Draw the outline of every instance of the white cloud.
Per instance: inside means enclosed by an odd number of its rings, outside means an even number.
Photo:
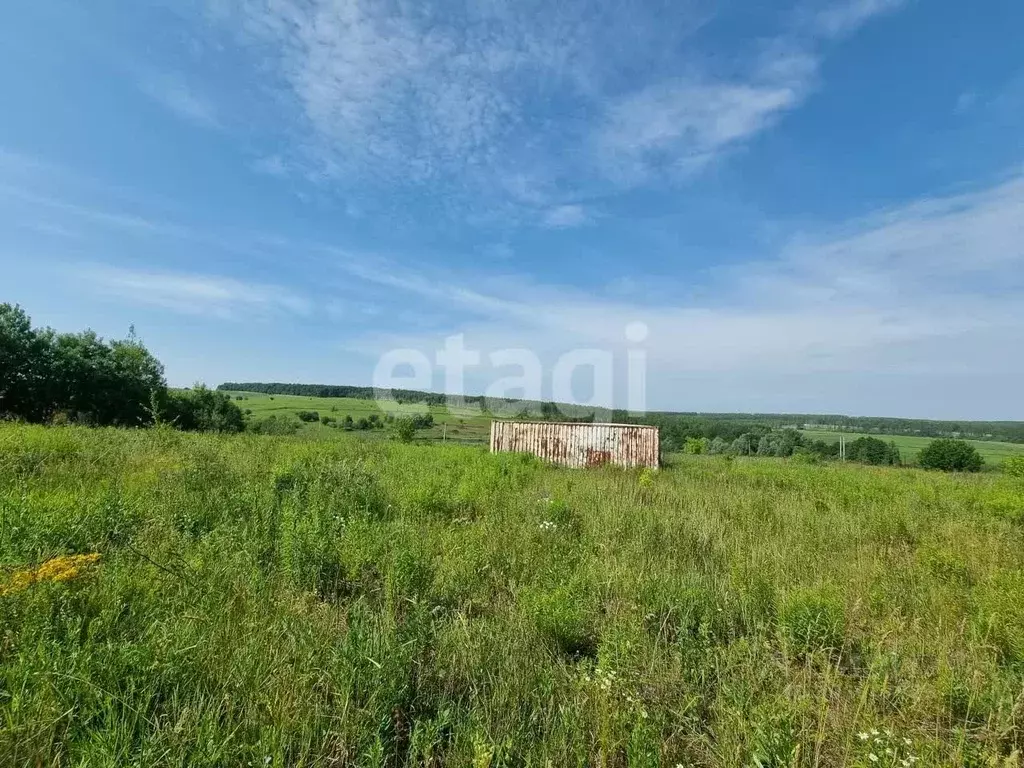
[[[1024,332],[1024,177],[1015,177],[986,190],[916,202],[849,225],[841,231],[797,239],[774,258],[709,275],[711,301],[677,305],[604,298],[577,291],[513,280],[489,284],[478,277],[462,281],[440,276],[367,270],[363,276],[436,305],[461,310],[463,320],[436,334],[389,333],[365,337],[361,348],[418,347],[431,354],[449,333],[465,332],[468,344],[486,352],[505,347],[527,347],[546,360],[573,348],[596,347],[620,353],[626,348],[624,328],[637,319],[648,325],[652,394],[665,408],[686,406],[668,387],[680,377],[711,377],[702,396],[707,397],[736,376],[751,386],[787,387],[771,393],[776,404],[807,396],[820,407],[829,400],[820,388],[834,376],[851,377],[871,388],[869,400],[886,413],[920,413],[910,392],[885,391],[925,375],[941,381],[972,381],[976,387],[993,378],[1024,375],[1024,360],[1014,353]],[[940,397],[933,391],[928,400],[933,408]]]
[[[822,42],[851,34],[875,15],[898,9],[906,0],[847,0],[818,13],[812,23],[770,39],[748,65],[746,75],[729,78],[690,74],[660,81],[620,97],[609,106],[603,124],[596,130],[595,152],[606,174],[626,185],[642,183],[654,172],[688,176],[699,171],[723,154],[774,125],[785,113],[799,106],[816,87],[822,54]]]
[[[198,274],[126,269],[97,265],[76,269],[76,274],[105,294],[186,314],[197,315],[210,315],[224,319],[232,319],[244,316],[286,313],[294,315],[308,315],[312,309],[311,302],[279,286],[244,282],[231,278]]]
[[[830,37],[836,37],[849,34],[855,31],[873,17],[897,10],[906,4],[907,0],[846,0],[846,2],[837,3],[820,12],[815,19],[816,26],[820,33]]]
[[[758,85],[678,81],[648,88],[621,101],[609,111],[607,123],[597,135],[597,151],[608,173],[624,181],[641,181],[652,167],[667,167],[685,173],[697,171],[726,149],[763,130],[782,112],[799,102],[801,82]]]
[[[182,119],[203,128],[219,129],[223,127],[214,104],[187,84],[181,77],[169,74],[152,74],[141,79],[139,85],[142,91],[160,105]]]
[[[458,7],[430,2],[406,4],[359,0],[222,0],[219,18],[275,63],[280,83],[298,108],[311,138],[307,144],[320,170],[336,178],[412,183],[447,179],[478,203],[481,190],[516,207],[548,206],[591,185],[641,183],[656,164],[691,173],[760,132],[802,101],[816,82],[821,42],[850,33],[869,18],[897,6],[896,0],[849,0],[820,13],[802,32],[797,25],[765,43],[721,54],[730,76],[715,74],[715,60],[685,45],[709,15],[696,0],[667,14],[633,4],[596,7],[591,0],[567,0],[558,4],[498,0]]]
[[[543,216],[543,222],[546,227],[560,229],[577,227],[590,222],[590,216],[583,206],[575,204],[565,204],[548,209]]]

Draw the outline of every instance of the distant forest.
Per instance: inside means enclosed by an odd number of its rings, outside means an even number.
[[[886,435],[904,435],[928,437],[957,437],[969,439],[1024,443],[1024,422],[1006,421],[947,421],[878,417],[855,417],[833,414],[710,413],[690,412],[653,412],[641,417],[632,417],[623,411],[606,411],[596,418],[626,423],[655,424],[670,432],[708,437],[734,438],[743,433],[769,429],[789,428],[844,431]],[[239,391],[312,397],[339,397],[373,399],[376,395],[373,387],[360,386],[249,382],[228,382],[217,387],[223,391]],[[448,397],[441,393],[412,390],[392,390],[392,397],[401,402],[445,405]],[[538,410],[545,419],[581,420],[581,406],[540,402]],[[462,398],[468,403],[483,405],[487,399],[479,394]]]

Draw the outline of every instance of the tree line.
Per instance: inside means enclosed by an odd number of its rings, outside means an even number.
[[[163,366],[131,331],[126,339],[107,341],[90,330],[77,333],[60,333],[50,328],[34,328],[30,318],[20,306],[4,303],[0,305],[0,416],[36,423],[75,423],[97,426],[143,427],[163,423],[185,430],[237,432],[245,427],[244,415],[227,395],[202,387],[186,390],[172,390],[167,387]]]
[[[1024,421],[951,421],[881,417],[855,417],[830,414],[759,414],[672,412],[662,412],[651,416],[767,426],[775,428],[791,427],[827,431],[840,431],[939,438],[944,437],[1024,443]]]

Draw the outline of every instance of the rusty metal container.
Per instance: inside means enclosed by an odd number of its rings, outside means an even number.
[[[653,426],[622,424],[502,421],[496,420],[491,423],[490,452],[526,452],[560,465],[576,468],[599,466],[609,464],[625,467],[658,467],[660,454],[658,428]]]

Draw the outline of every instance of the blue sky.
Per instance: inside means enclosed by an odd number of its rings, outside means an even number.
[[[566,350],[600,347],[625,360],[627,323],[645,322],[649,408],[712,411],[805,411],[946,418],[1023,418],[1024,235],[1024,3],[991,0],[969,7],[952,0],[855,0],[750,3],[695,0],[407,2],[355,0],[194,0],[78,3],[37,0],[0,10],[0,300],[19,302],[39,324],[123,337],[130,324],[165,364],[172,385],[245,379],[367,384],[382,352],[406,346],[432,354],[454,332],[485,355],[464,388],[480,392],[502,372],[486,364],[488,351],[529,348],[549,367]]]

